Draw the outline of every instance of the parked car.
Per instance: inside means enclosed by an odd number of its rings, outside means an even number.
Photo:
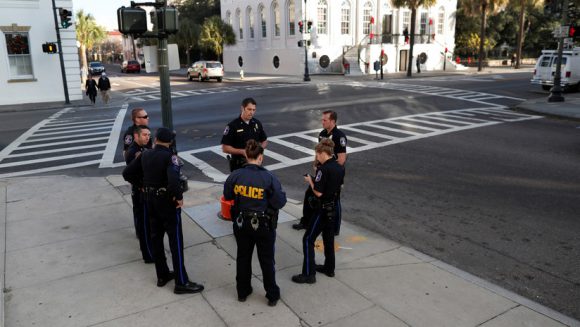
[[[94,75],[99,75],[105,72],[105,68],[102,63],[98,61],[93,61],[95,62],[90,62],[89,65],[88,70],[89,74]]]
[[[187,77],[190,81],[196,79],[201,82],[205,80],[216,79],[218,83],[223,81],[224,71],[223,66],[220,62],[216,61],[199,61],[192,64],[190,68],[188,68]]]
[[[564,50],[563,53],[561,65],[561,85],[566,91],[571,90],[577,90],[580,86],[580,47],[577,47],[571,50]],[[532,84],[541,85],[544,90],[550,90],[554,83],[554,77],[557,65],[557,50],[543,50],[542,55],[538,58],[531,81]]]
[[[133,72],[140,73],[141,67],[140,63],[136,60],[125,60],[121,65],[121,72],[126,73]]]

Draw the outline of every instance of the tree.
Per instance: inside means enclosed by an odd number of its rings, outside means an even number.
[[[210,50],[215,53],[220,61],[223,61],[222,54],[223,56],[223,45],[235,45],[236,41],[235,35],[232,26],[222,21],[221,16],[213,16],[206,19],[202,27],[199,41],[199,45],[203,48]]]
[[[468,13],[473,15],[480,14],[480,39],[478,61],[478,71],[481,71],[483,66],[483,59],[485,55],[484,45],[486,38],[487,17],[488,13],[495,13],[500,10],[505,8],[505,6],[508,0],[477,0],[473,1],[463,1],[463,2]]]
[[[399,8],[404,7],[408,7],[411,11],[411,22],[410,39],[409,44],[410,44],[408,61],[407,68],[407,76],[412,77],[412,70],[413,50],[415,37],[415,33],[417,10],[420,7],[429,7],[435,4],[437,0],[393,0],[392,2],[394,7]]]
[[[94,18],[91,14],[85,14],[83,10],[79,10],[76,14],[76,35],[80,45],[82,68],[83,72],[88,72],[87,54],[86,56],[87,49],[91,49],[95,44],[104,40],[107,34],[104,28],[98,26]],[[82,74],[82,85],[84,85],[86,81],[86,74]]]
[[[519,28],[517,37],[517,41],[516,60],[515,67],[517,70],[520,66],[522,55],[522,51],[525,35],[526,23],[525,17],[525,13],[533,8],[539,8],[545,2],[542,0],[512,0],[514,2],[514,7],[519,6]],[[529,26],[529,19],[528,21],[528,28]]]
[[[179,19],[179,29],[177,33],[173,37],[172,35],[172,40],[176,42],[179,48],[183,49],[186,54],[186,61],[188,65],[191,64],[191,53],[194,48],[198,46],[200,33],[201,33],[201,25],[196,23],[189,19]]]

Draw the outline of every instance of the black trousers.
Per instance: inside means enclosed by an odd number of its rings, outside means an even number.
[[[169,274],[170,270],[167,264],[166,259],[163,240],[165,233],[168,235],[169,243],[171,252],[176,285],[185,285],[189,280],[184,264],[183,238],[181,218],[181,209],[175,207],[175,203],[165,195],[159,196],[152,192],[147,192],[146,200],[148,213],[150,221],[153,255],[157,276],[159,278],[166,278]]]
[[[310,204],[309,198],[315,197],[311,187],[308,187],[305,193],[303,202],[302,215],[300,222],[303,226],[307,227],[315,212],[315,211]],[[340,233],[341,219],[341,209],[340,192],[338,192],[335,201],[335,209],[336,215],[334,221],[334,225],[335,235],[338,235]]]
[[[315,257],[314,244],[318,236],[322,233],[325,259],[324,264],[326,272],[334,272],[335,268],[334,235],[334,219],[328,217],[322,209],[317,211],[311,220],[307,228],[303,237],[303,251],[304,257],[302,270],[302,274],[306,276],[314,275],[316,274],[315,265],[316,267]]]
[[[149,222],[146,205],[145,196],[138,188],[132,186],[132,194],[133,210],[134,224],[136,232],[138,238],[143,260],[149,261],[153,259],[152,243]]]
[[[278,300],[280,297],[280,290],[275,279],[275,260],[274,256],[275,248],[276,231],[268,225],[266,221],[261,219],[257,230],[252,229],[249,218],[244,220],[240,229],[234,217],[233,230],[237,245],[236,270],[236,283],[237,292],[239,297],[245,297],[252,293],[251,281],[252,273],[252,257],[254,246],[257,248],[257,253],[263,277],[263,283],[266,293],[266,297],[270,300]]]

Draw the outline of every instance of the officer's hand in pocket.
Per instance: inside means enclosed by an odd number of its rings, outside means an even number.
[[[183,207],[183,200],[176,200],[174,199],[176,204],[176,208],[180,208]]]

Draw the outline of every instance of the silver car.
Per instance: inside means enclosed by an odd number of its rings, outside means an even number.
[[[190,68],[188,68],[187,77],[190,81],[196,79],[201,82],[205,80],[216,79],[218,83],[223,81],[224,72],[223,65],[218,61],[199,61],[192,64]]]

